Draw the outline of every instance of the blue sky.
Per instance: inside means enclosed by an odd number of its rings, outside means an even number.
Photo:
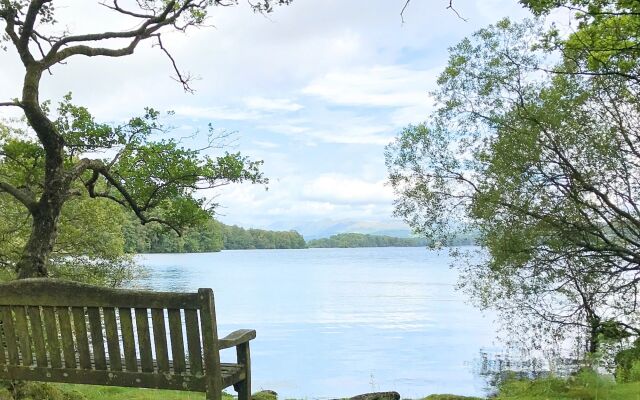
[[[385,184],[384,147],[404,126],[424,120],[432,104],[429,93],[447,60],[447,48],[476,30],[507,15],[518,19],[528,14],[513,0],[454,1],[465,22],[447,8],[448,0],[413,0],[406,11],[404,25],[399,15],[405,0],[295,0],[290,7],[279,8],[267,17],[253,14],[243,1],[239,7],[213,9],[209,27],[167,37],[163,40],[183,69],[200,78],[194,82],[195,94],[186,94],[170,77],[172,72],[167,59],[149,45],[141,46],[132,57],[117,59],[75,59],[53,71],[54,75],[44,79],[41,97],[56,100],[71,90],[76,103],[88,106],[101,120],[118,121],[140,112],[144,106],[176,111],[171,124],[176,127],[175,134],[184,136],[198,130],[205,133],[207,124],[236,135],[233,149],[265,161],[264,171],[271,180],[268,191],[251,185],[229,186],[215,193],[221,205],[219,218],[224,222],[249,227],[298,230],[310,237],[321,228],[339,223],[348,230],[372,231],[403,227],[391,217],[393,196]],[[77,34],[98,29],[130,29],[132,21],[113,18],[93,1],[59,1],[59,23]],[[0,90],[8,99],[19,95],[21,71],[14,54],[0,53]],[[195,139],[193,145],[204,140],[203,134]]]

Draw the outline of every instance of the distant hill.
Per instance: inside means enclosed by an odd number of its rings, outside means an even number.
[[[300,233],[308,240],[327,238],[333,235],[344,233],[357,233],[375,235],[380,235],[405,238],[411,237],[411,230],[404,222],[392,219],[376,220],[367,220],[345,219],[340,220],[326,219],[311,221],[305,221],[295,225],[275,223],[268,227],[268,229],[279,230],[284,230],[293,229]]]

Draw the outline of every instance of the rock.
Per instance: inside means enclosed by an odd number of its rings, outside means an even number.
[[[378,392],[363,394],[351,397],[349,400],[400,400],[400,393],[393,391],[389,392]]]

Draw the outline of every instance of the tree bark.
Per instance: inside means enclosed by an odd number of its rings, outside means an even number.
[[[57,130],[54,124],[39,105],[39,84],[42,73],[42,67],[37,64],[27,65],[24,82],[22,103],[26,118],[38,137],[45,151],[45,175],[43,185],[43,192],[35,208],[31,210],[32,220],[32,227],[29,239],[16,266],[19,279],[34,277],[44,277],[48,275],[48,264],[57,236],[57,225],[67,194],[69,184],[65,178],[64,163],[64,140]]]
[[[63,203],[60,199],[54,200],[48,199],[39,202],[38,209],[33,215],[32,227],[29,239],[22,252],[21,257],[16,266],[19,279],[35,277],[46,277],[48,274],[48,267],[49,261],[57,236],[57,226]]]

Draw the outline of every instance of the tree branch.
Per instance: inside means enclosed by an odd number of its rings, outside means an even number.
[[[0,181],[0,192],[4,192],[9,194],[24,205],[31,213],[37,208],[37,203],[35,199],[26,192],[17,188],[10,184],[6,182]]]
[[[182,235],[181,230],[176,226],[165,220],[155,217],[148,217],[144,212],[144,208],[139,206],[136,201],[118,179],[112,175],[102,161],[96,160],[83,159],[78,163],[74,169],[74,174],[78,176],[84,171],[89,170],[93,171],[92,177],[85,184],[90,197],[95,198],[99,197],[106,198],[131,209],[143,225],[148,223],[155,222],[168,226],[180,236]],[[111,186],[112,186],[122,195],[123,199],[119,199],[107,193],[99,193],[95,191],[95,186],[100,176],[103,176]]]
[[[170,60],[172,64],[174,70],[178,78],[171,78],[182,84],[184,91],[193,94],[194,90],[190,87],[189,83],[193,78],[188,74],[183,76],[180,71],[175,60],[168,50],[165,48],[161,39],[161,35],[157,33],[156,37],[157,37],[158,44],[157,44]]]
[[[0,102],[0,107],[9,107],[13,106],[14,107],[18,107],[22,108],[24,106],[18,101],[11,101],[7,102]]]

